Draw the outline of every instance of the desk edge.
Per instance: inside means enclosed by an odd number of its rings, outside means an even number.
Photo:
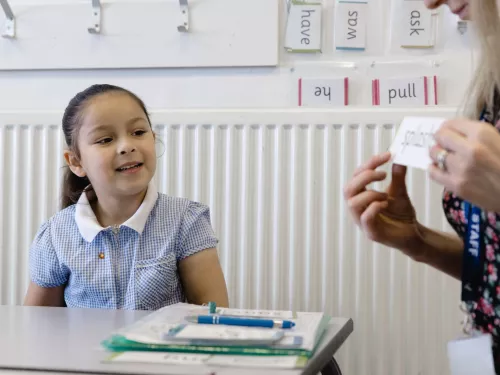
[[[326,345],[322,351],[317,353],[311,358],[306,366],[303,370],[302,375],[316,375],[322,371],[326,364],[327,364],[353,331],[354,329],[354,324],[352,319],[349,319],[346,323],[340,330],[336,336],[329,342]]]

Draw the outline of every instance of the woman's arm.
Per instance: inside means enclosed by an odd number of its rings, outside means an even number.
[[[211,248],[196,253],[183,259],[179,263],[179,271],[181,280],[185,294],[189,303],[201,305],[210,302],[215,302],[217,306],[224,307],[229,306],[227,289],[216,248]]]
[[[26,306],[43,306],[62,307],[66,306],[64,299],[64,293],[65,285],[51,288],[44,288],[32,282],[29,285],[27,293],[25,297],[24,304]]]
[[[463,250],[464,246],[462,239],[456,235],[438,231],[419,225],[420,239],[417,244],[407,251],[404,252],[417,262],[425,263],[459,280],[461,279]]]

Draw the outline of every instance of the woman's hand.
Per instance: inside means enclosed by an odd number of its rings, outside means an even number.
[[[392,248],[396,248],[413,258],[419,258],[422,254],[421,238],[414,208],[408,196],[405,180],[406,168],[399,165],[393,165],[391,182],[385,193],[367,189],[366,186],[376,181],[383,181],[386,177],[386,173],[382,171],[376,171],[376,169],[390,160],[390,153],[385,153],[371,158],[367,163],[356,170],[352,179],[344,188],[344,196],[348,204],[351,213],[356,223],[370,239]]]
[[[430,157],[436,163],[440,152],[444,150],[448,151],[445,161],[446,170],[442,170],[436,165],[430,165],[429,170],[430,177],[458,196],[486,210],[500,213],[500,134],[497,129],[490,124],[482,122],[459,119],[446,121],[435,134],[436,145],[430,151]]]

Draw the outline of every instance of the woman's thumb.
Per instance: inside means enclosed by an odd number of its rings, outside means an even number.
[[[393,164],[392,169],[392,176],[391,183],[389,188],[390,192],[394,194],[397,193],[401,194],[402,193],[407,194],[406,182],[405,181],[407,168],[404,166],[396,164]]]

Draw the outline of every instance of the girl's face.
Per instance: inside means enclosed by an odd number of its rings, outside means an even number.
[[[444,4],[448,5],[452,13],[457,15],[463,20],[470,20],[470,11],[469,0],[424,0],[425,5],[430,9],[434,9]],[[485,1],[483,0],[472,0],[475,1]]]
[[[78,137],[79,160],[72,167],[73,172],[81,177],[86,175],[99,198],[108,196],[121,197],[143,193],[147,187],[155,172],[156,166],[155,138],[145,113],[137,102],[126,93],[112,92],[96,96],[84,107]]]

